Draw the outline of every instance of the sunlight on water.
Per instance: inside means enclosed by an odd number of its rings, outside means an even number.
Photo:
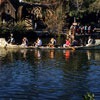
[[[23,100],[73,100],[81,100],[83,95],[87,93],[87,92],[91,92],[95,94],[95,97],[99,100],[100,90],[99,86],[100,82],[100,77],[99,79],[100,73],[100,51],[79,51],[59,50],[48,50],[22,49],[0,49],[0,100]]]

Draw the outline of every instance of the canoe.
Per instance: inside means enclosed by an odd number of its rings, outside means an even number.
[[[42,49],[53,50],[51,49],[56,50],[95,50],[100,49],[100,44],[93,45],[89,46],[81,46],[67,47],[61,47],[63,46],[54,47],[42,46],[40,47],[30,46],[16,45],[8,44],[5,40],[4,38],[0,38],[0,48],[13,49]]]
[[[67,47],[60,47],[62,46],[55,47],[41,46],[42,47],[29,46],[15,45],[9,44],[7,45],[3,48],[10,49],[15,49],[13,48],[18,49],[38,49],[47,50],[45,49],[49,50],[53,50],[51,49],[56,50],[95,50],[100,49],[100,45],[96,45],[86,46],[81,46]]]

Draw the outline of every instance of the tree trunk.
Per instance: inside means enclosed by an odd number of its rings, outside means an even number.
[[[74,17],[74,23],[76,23],[76,17]]]

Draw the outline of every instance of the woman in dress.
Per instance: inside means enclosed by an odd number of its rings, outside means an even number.
[[[27,46],[28,44],[28,40],[25,36],[22,40],[22,44],[20,45],[24,46]]]

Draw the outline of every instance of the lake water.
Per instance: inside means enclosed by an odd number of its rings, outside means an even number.
[[[93,93],[95,94],[95,98],[96,100],[100,100],[100,50],[96,51],[90,51],[82,50],[78,51],[60,50],[40,50],[28,49],[30,50],[24,49],[19,50],[15,49],[7,49],[9,50],[4,49],[0,49],[0,100],[82,100],[84,95],[88,92]]]

